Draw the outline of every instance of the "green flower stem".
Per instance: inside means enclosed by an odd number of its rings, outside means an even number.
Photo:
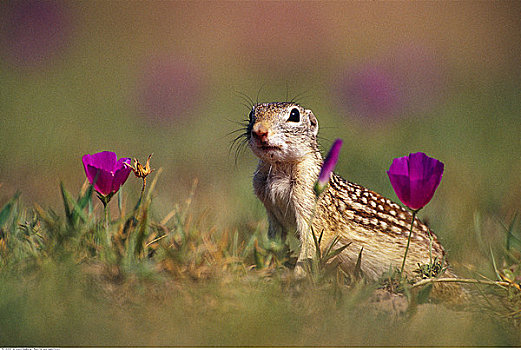
[[[108,247],[110,242],[109,237],[109,223],[108,210],[107,206],[108,202],[103,201],[104,207],[104,223],[105,235],[107,246]]]
[[[406,259],[409,248],[411,238],[412,234],[413,227],[417,212],[419,211],[419,209],[417,210],[412,211],[412,219],[406,248],[403,259],[402,264],[400,271],[400,280],[402,279],[403,271],[404,271]]]
[[[134,211],[138,211],[137,210],[141,204],[144,198],[145,191],[146,185],[146,177],[143,177],[143,182],[139,198],[134,209]]]
[[[104,224],[105,236],[107,247],[107,249],[110,245],[109,232],[109,219],[108,204],[114,194],[115,193],[110,193],[109,195],[105,196],[99,193],[98,194],[98,198],[100,199],[104,206]]]
[[[143,177],[143,182],[140,195],[140,199],[141,201],[144,195],[146,184],[146,177]]]

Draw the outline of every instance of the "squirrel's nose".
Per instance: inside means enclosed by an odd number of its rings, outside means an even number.
[[[252,136],[262,142],[266,142],[268,137],[268,128],[264,126],[265,125],[259,123],[259,124],[254,125],[253,129],[252,130]]]

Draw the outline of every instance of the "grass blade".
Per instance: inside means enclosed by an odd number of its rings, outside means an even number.
[[[363,247],[362,247],[359,253],[355,267],[354,271],[356,279],[357,278],[362,278],[363,276],[363,272],[361,268],[361,264],[363,249]]]
[[[63,201],[65,213],[67,221],[67,222],[71,227],[73,224],[73,219],[71,211],[69,206],[69,202],[68,197],[69,199],[70,195],[66,190],[62,181],[60,181],[60,189]]]
[[[502,280],[498,272],[498,271],[494,255],[491,247],[490,246],[490,251],[493,267],[495,274],[497,278],[497,280],[501,281]]]
[[[320,261],[322,256],[320,248],[320,244],[319,239],[317,239],[313,226],[311,226],[311,231],[315,246],[316,253],[318,261]],[[320,236],[320,240],[322,237],[323,229],[322,232]]]
[[[80,195],[77,201],[78,207],[82,209],[82,210],[87,207],[87,205],[91,203],[92,195],[94,188],[92,185],[89,185],[87,189],[83,195]]]
[[[324,255],[325,257],[329,256],[334,245],[338,242],[339,238],[340,237],[336,236],[329,245],[326,250]],[[329,259],[325,259],[326,261]]]
[[[261,269],[265,267],[264,266],[263,260],[260,253],[260,249],[258,245],[258,240],[256,239],[255,238],[253,247],[254,251],[254,258],[257,269]]]
[[[487,255],[487,251],[486,246],[483,240],[482,234],[481,217],[480,213],[479,212],[475,212],[473,217],[474,221],[474,231],[476,236],[476,240],[478,244],[478,246],[481,251],[485,256]]]
[[[19,197],[21,193],[20,191],[17,191],[13,197],[6,203],[0,212],[0,227],[2,227],[5,223],[9,217],[13,209],[14,205],[16,201]]]
[[[68,225],[72,227],[76,227],[78,223],[78,219],[80,219],[84,222],[88,222],[88,218],[84,212],[85,207],[87,203],[82,201],[81,205],[74,199],[70,193],[63,188],[62,193],[63,198],[64,196],[64,202],[71,202],[73,209],[71,212],[67,204],[68,209],[71,215],[67,216],[67,221]]]
[[[235,230],[233,238],[232,249],[232,255],[233,257],[237,257],[239,256],[238,251],[238,238],[239,232],[236,230]]]
[[[80,218],[85,222],[87,221],[87,217],[84,212],[84,211],[87,206],[91,201],[91,197],[93,192],[93,186],[89,185],[84,193],[79,195],[76,201],[69,192],[65,188],[63,182],[60,182],[60,189],[64,205],[67,223],[70,227],[76,227]]]
[[[149,207],[148,206],[150,202],[148,201],[147,201],[141,212],[141,216],[139,219],[139,229],[136,238],[136,242],[135,251],[136,257],[139,257],[143,251],[145,239],[147,236],[148,220],[149,216],[148,215],[148,211]]]
[[[335,257],[341,253],[344,250],[351,245],[352,242],[349,242],[341,247],[334,250],[324,257],[326,262],[331,259]]]
[[[513,218],[508,228],[502,223],[500,224],[502,225],[506,232],[506,249],[508,252],[511,248],[512,244],[512,240],[514,240],[518,243],[521,243],[521,240],[513,234],[513,230],[516,222],[517,220],[517,213],[516,213]]]
[[[332,251],[333,247],[340,241],[340,237],[336,236],[328,247],[325,254],[324,255],[324,262],[325,262],[341,253],[341,252],[351,244],[351,242],[339,248]]]

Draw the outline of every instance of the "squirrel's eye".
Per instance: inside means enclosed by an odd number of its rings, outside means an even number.
[[[300,120],[300,113],[298,109],[296,108],[295,108],[291,110],[290,115],[287,121],[295,122],[299,122]]]

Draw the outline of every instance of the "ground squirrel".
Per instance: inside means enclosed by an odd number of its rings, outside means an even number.
[[[310,226],[310,221],[316,233],[323,232],[322,248],[328,245],[334,237],[340,236],[340,244],[351,244],[337,257],[343,270],[353,271],[362,248],[361,270],[366,278],[376,280],[392,268],[401,266],[412,218],[408,210],[375,192],[348,181],[335,174],[331,175],[327,189],[317,199],[314,189],[323,161],[317,141],[318,121],[312,111],[292,102],[257,103],[252,107],[246,129],[243,135],[254,154],[260,159],[253,178],[254,191],[266,208],[269,221],[269,238],[295,233],[302,244],[296,267],[297,273],[303,273],[302,262],[315,257],[315,247]],[[423,223],[418,218],[415,222],[404,272],[409,278],[417,275],[418,264],[428,264],[431,258],[443,259],[445,252],[434,233]]]

